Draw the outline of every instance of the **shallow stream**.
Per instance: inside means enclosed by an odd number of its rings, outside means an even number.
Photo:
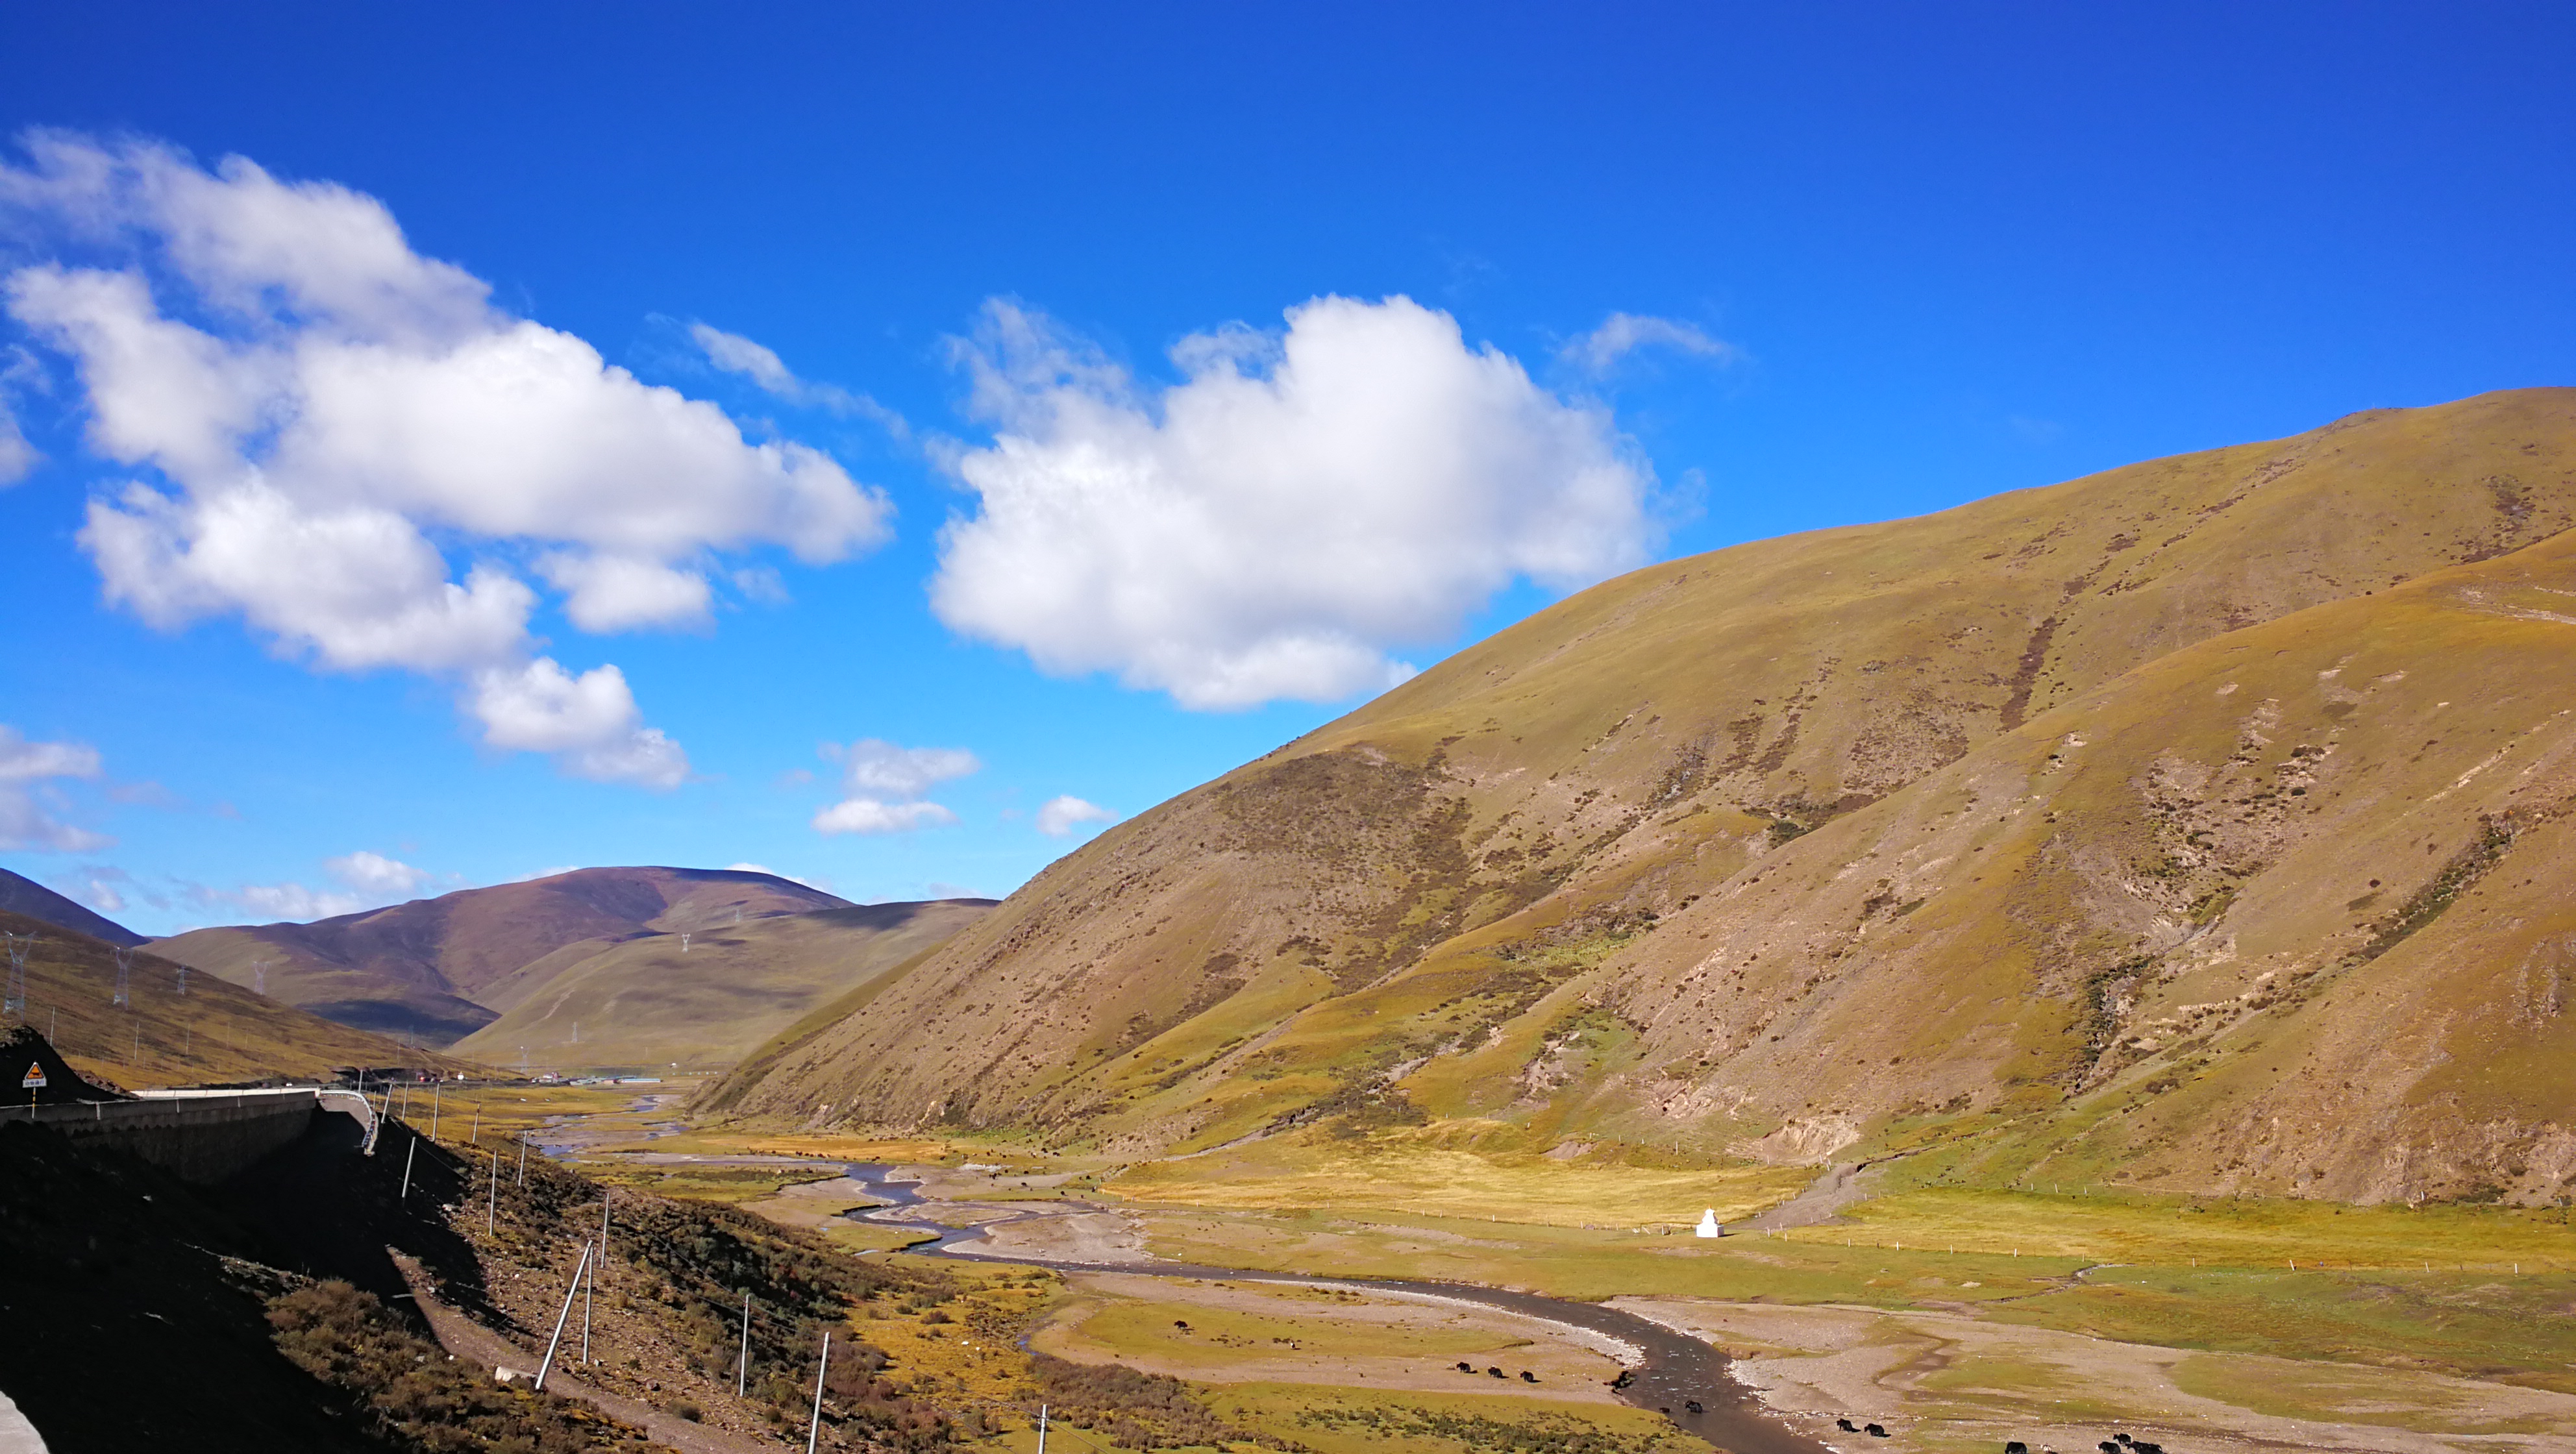
[[[1828,1454],[1834,1447],[1787,1428],[1762,1409],[1754,1394],[1730,1376],[1727,1357],[1701,1340],[1636,1315],[1601,1305],[1468,1284],[1259,1271],[1152,1260],[1133,1263],[1076,1262],[975,1252],[972,1245],[985,1240],[987,1227],[952,1227],[915,1219],[879,1216],[923,1203],[915,1183],[893,1178],[896,1168],[880,1163],[852,1163],[845,1174],[888,1205],[849,1213],[854,1220],[935,1232],[936,1240],[904,1249],[917,1254],[1038,1266],[1063,1271],[1109,1272],[1243,1282],[1256,1281],[1373,1289],[1475,1303],[1593,1333],[1632,1347],[1640,1354],[1616,1395],[1630,1405],[1663,1413],[1677,1426],[1732,1454]],[[1048,1206],[1105,1211],[1088,1203],[1059,1201]],[[987,1225],[998,1226],[1021,1218],[1011,1216]]]

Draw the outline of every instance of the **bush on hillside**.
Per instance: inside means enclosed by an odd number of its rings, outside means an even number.
[[[270,1299],[267,1314],[278,1347],[294,1364],[340,1392],[379,1437],[407,1454],[464,1454],[468,1451],[499,1451],[503,1454],[583,1454],[605,1443],[642,1440],[643,1432],[598,1413],[590,1405],[528,1390],[497,1386],[481,1376],[480,1367],[451,1361],[443,1350],[400,1326],[373,1296],[340,1281],[324,1281]],[[638,1445],[640,1450],[671,1454],[660,1445]]]

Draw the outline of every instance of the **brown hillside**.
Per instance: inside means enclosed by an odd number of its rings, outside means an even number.
[[[1925,517],[1762,542],[1639,571],[1540,613],[1287,748],[1103,834],[838,1022],[774,1048],[709,1102],[754,1113],[1045,1125],[1136,1153],[1202,1147],[1308,1120],[1451,1120],[1481,1136],[1653,1139],[1795,1162],[1953,1137],[1956,1175],[2127,1174],[2138,1183],[2413,1195],[2492,1182],[2527,1193],[2566,1171],[2566,1072],[2542,1070],[2558,1020],[2546,905],[2569,903],[2570,870],[2549,866],[2576,636],[2562,533],[2576,522],[2576,390],[2533,390],[2352,417],[2298,438],[2158,461]]]
[[[846,906],[846,900],[769,875],[739,871],[638,867],[582,869],[533,880],[470,890],[311,923],[199,929],[154,943],[154,951],[241,984],[253,984],[258,962],[266,961],[269,993],[327,1018],[429,1044],[447,1044],[488,1023],[514,999],[488,1000],[524,967],[567,946],[587,941],[599,948],[648,934],[700,929],[758,916]]]
[[[989,899],[865,905],[751,918],[692,934],[685,949],[677,933],[656,934],[601,948],[587,941],[535,962],[501,1017],[451,1048],[458,1055],[493,1063],[568,1069],[623,1067],[722,1068],[733,1063],[816,1008],[948,939],[995,907]]]
[[[114,1005],[117,972],[112,945],[28,916],[0,910],[0,932],[35,935],[27,960],[28,1001],[23,1023],[45,1035],[72,1066],[89,1077],[129,1089],[289,1077],[328,1077],[336,1066],[458,1066],[460,1062],[410,1051],[385,1037],[341,1025],[203,973],[189,973],[182,993],[179,965],[148,950],[134,952],[128,977],[130,1005]]]

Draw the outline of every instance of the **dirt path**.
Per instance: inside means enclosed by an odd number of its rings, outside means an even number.
[[[1830,1223],[1835,1220],[1842,1209],[1870,1195],[1876,1176],[1865,1176],[1872,1163],[1845,1163],[1831,1167],[1794,1198],[1734,1225],[1748,1231],[1772,1231]]]
[[[652,1438],[688,1454],[777,1454],[780,1444],[728,1432],[681,1419],[658,1408],[596,1388],[560,1367],[560,1358],[547,1378],[548,1390],[586,1401],[613,1417],[645,1429]],[[441,1346],[458,1359],[492,1370],[510,1369],[533,1375],[544,1350],[525,1350],[439,1299],[423,1268],[410,1258],[396,1257],[414,1300],[430,1323]]]

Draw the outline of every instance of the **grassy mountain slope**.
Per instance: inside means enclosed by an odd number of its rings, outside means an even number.
[[[8,870],[0,869],[0,910],[26,916],[114,945],[133,948],[146,942],[146,938],[33,881]]]
[[[693,934],[685,950],[677,933],[658,934],[596,949],[567,964],[552,962],[584,947],[572,946],[531,966],[543,978],[514,994],[501,1017],[452,1047],[454,1053],[496,1064],[517,1065],[524,1047],[531,1064],[565,1067],[678,1065],[690,1069],[728,1066],[814,1009],[944,941],[992,910],[989,899],[857,906],[755,918]]]
[[[37,936],[27,958],[28,1000],[24,1023],[45,1034],[76,1070],[127,1089],[247,1080],[271,1076],[324,1077],[339,1065],[455,1064],[448,1059],[409,1052],[386,1037],[340,1025],[204,973],[191,973],[181,993],[179,965],[146,949],[132,955],[129,1006],[113,1004],[117,974],[112,945],[28,916],[0,910],[0,932]]]
[[[1308,1122],[1353,1126],[1430,1120],[1440,1133],[1535,1147],[1605,1137],[1797,1162],[1940,1143],[1923,1165],[1986,1181],[2123,1169],[2139,1184],[2411,1195],[2489,1185],[2526,1194],[2565,1170],[2563,1079],[2546,1070],[2555,988],[2498,1001],[2506,980],[2557,986],[2543,906],[2568,899],[2568,870],[2549,867],[2557,739],[2576,609],[2553,538],[2576,524],[2576,390],[2531,390],[2349,418],[2294,439],[2161,460],[1925,517],[1766,541],[1634,572],[1524,621],[1306,738],[1100,836],[841,1020],[772,1050],[709,1097],[714,1110],[1041,1126],[1134,1154],[1199,1149]],[[2523,927],[2502,928],[2508,880]]]
[[[702,929],[758,916],[847,906],[844,900],[770,875],[741,871],[638,867],[582,869],[518,883],[491,886],[315,922],[199,929],[155,943],[155,951],[240,984],[253,984],[264,961],[269,993],[337,1021],[435,1044],[449,1043],[487,1024],[531,986],[518,972],[568,945],[589,943],[593,949],[655,933]]]

